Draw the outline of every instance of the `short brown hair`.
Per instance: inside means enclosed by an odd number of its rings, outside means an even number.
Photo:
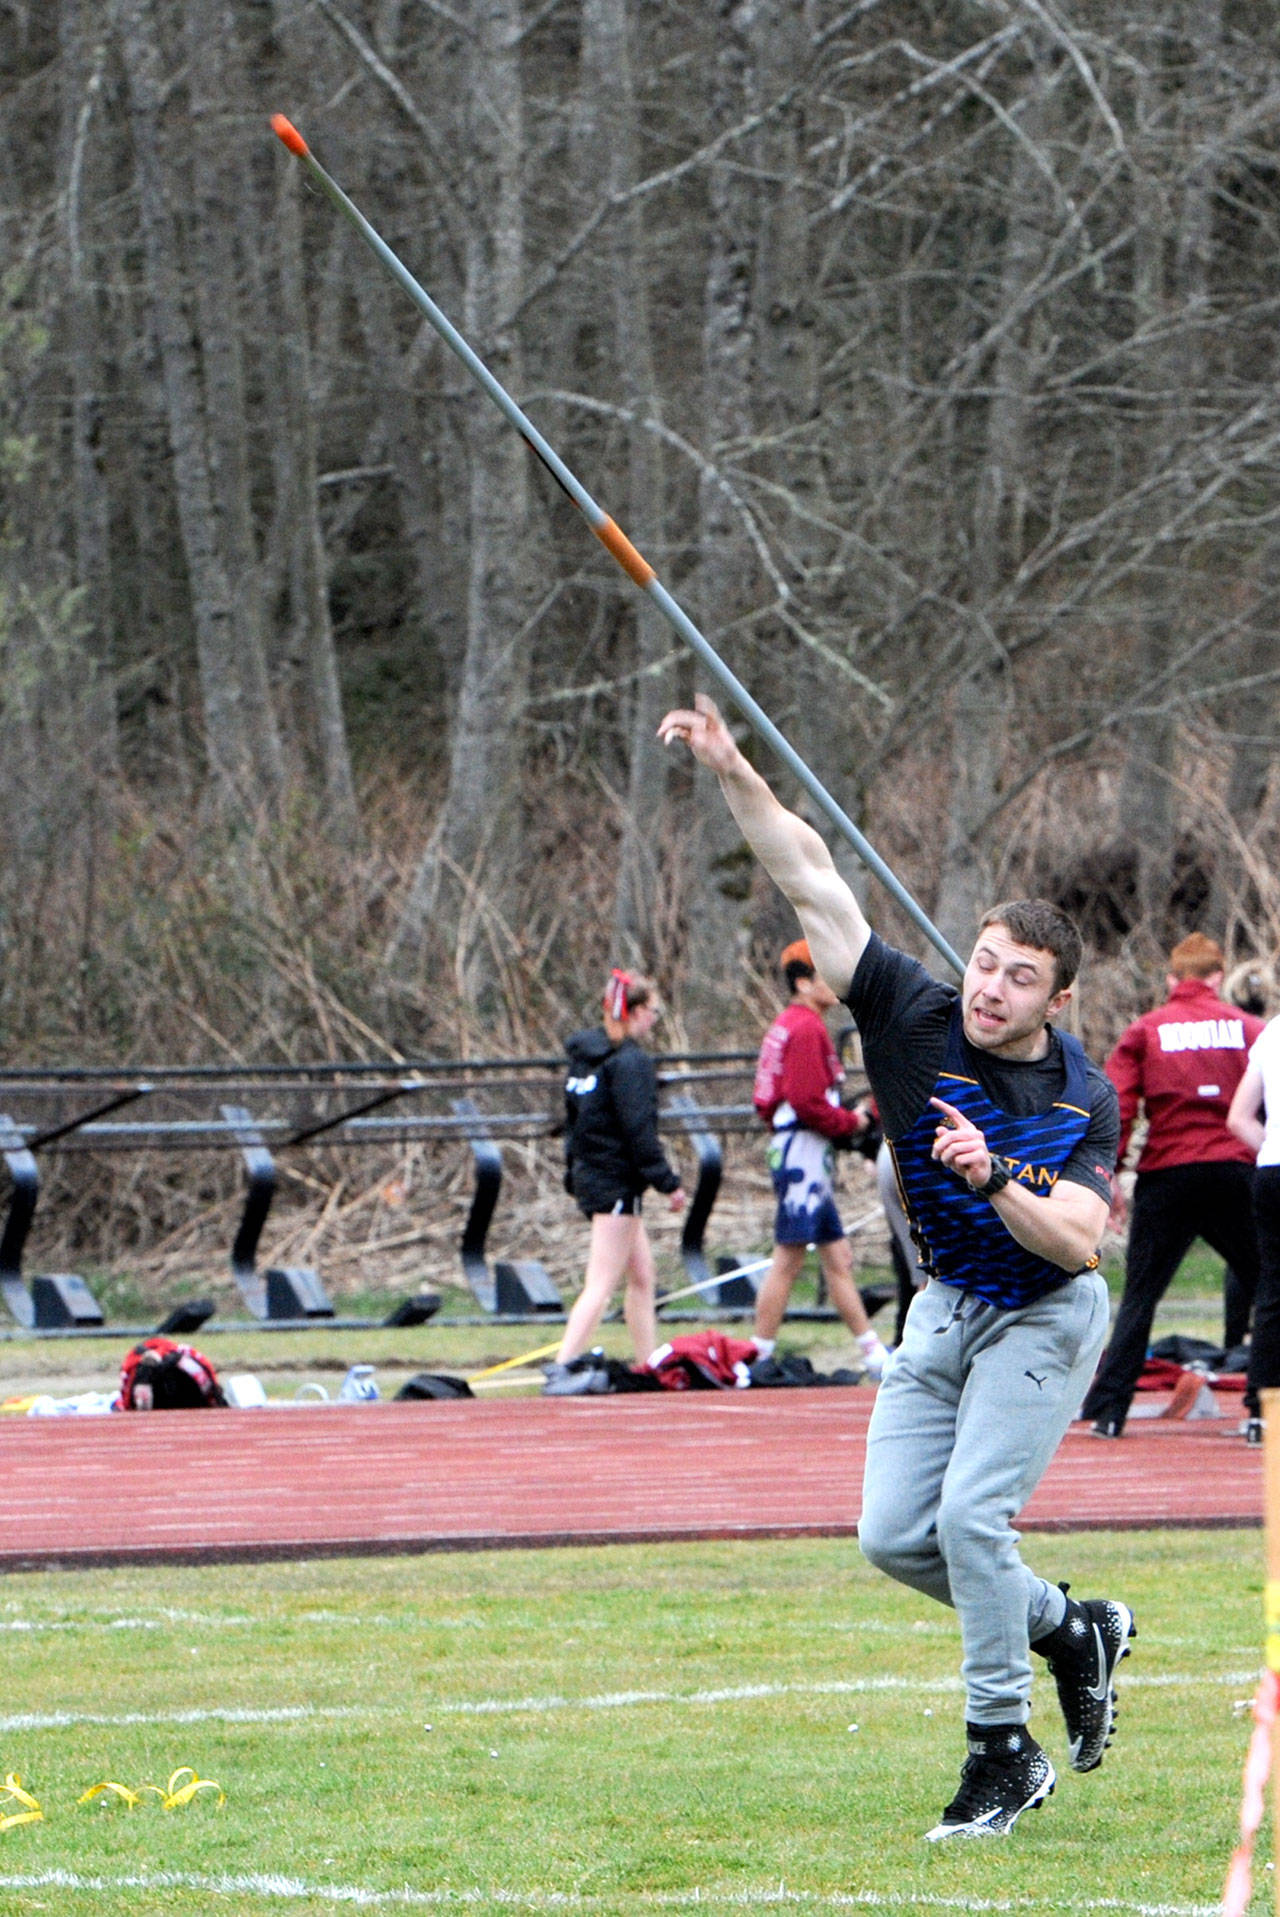
[[[1170,954],[1169,971],[1178,980],[1192,978],[1203,979],[1225,970],[1225,957],[1218,943],[1203,933],[1193,932],[1175,946]]]
[[[801,939],[787,945],[780,954],[779,965],[790,992],[794,995],[797,983],[801,979],[810,979],[816,976],[816,970],[807,940]]]
[[[1082,939],[1074,921],[1057,906],[1043,899],[1007,901],[990,908],[980,921],[979,932],[996,923],[1003,926],[1015,942],[1033,949],[1050,953],[1054,960],[1054,993],[1066,990],[1076,978],[1082,955]]]

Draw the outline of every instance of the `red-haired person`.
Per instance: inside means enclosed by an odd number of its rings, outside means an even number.
[[[565,1087],[565,1184],[590,1222],[591,1234],[584,1288],[571,1310],[556,1357],[546,1369],[545,1396],[578,1395],[592,1388],[592,1370],[572,1366],[587,1349],[620,1283],[625,1280],[623,1311],[637,1362],[646,1363],[657,1345],[654,1259],[641,1214],[642,1195],[649,1186],[667,1196],[671,1210],[679,1212],[686,1202],[680,1178],[665,1156],[657,1130],[658,1097],[655,1067],[644,1046],[661,1011],[655,984],[643,976],[615,969],[605,990],[603,1023],[571,1035],[566,1044],[569,1066]]]
[[[1080,1410],[1097,1437],[1120,1438],[1146,1355],[1156,1307],[1195,1238],[1202,1238],[1225,1258],[1243,1297],[1252,1303],[1258,1279],[1258,1253],[1252,1206],[1253,1152],[1228,1127],[1228,1112],[1264,1021],[1221,999],[1225,962],[1219,944],[1197,931],[1172,948],[1166,979],[1168,998],[1127,1027],[1104,1066],[1119,1095],[1120,1129],[1117,1166],[1121,1166],[1140,1110],[1146,1121],[1130,1212],[1124,1289],[1107,1350]],[[1245,1402],[1249,1421],[1259,1418],[1257,1387],[1252,1368]],[[1117,1183],[1112,1217],[1122,1221],[1124,1205]]]
[[[866,1374],[875,1381],[881,1377],[889,1355],[869,1321],[854,1275],[852,1250],[836,1205],[833,1189],[834,1151],[850,1147],[869,1126],[867,1114],[841,1105],[839,1089],[844,1074],[823,1016],[840,1002],[815,967],[805,939],[788,944],[778,960],[790,994],[789,1003],[765,1034],[757,1065],[753,1103],[771,1130],[769,1165],[777,1200],[772,1261],[755,1301],[754,1338],[761,1357],[771,1353],[808,1246],[814,1245],[831,1301],[858,1344]]]

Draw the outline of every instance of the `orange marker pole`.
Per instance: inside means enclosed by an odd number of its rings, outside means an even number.
[[[305,139],[282,113],[271,117],[271,127],[284,146],[301,162],[317,187],[361,236],[583,514],[597,537],[636,585],[646,593],[706,667],[719,686],[761,738],[768,743],[829,820],[957,974],[963,974],[964,963],[882,859],[705,638],[612,518],[600,507],[352,201],[314,157]]]

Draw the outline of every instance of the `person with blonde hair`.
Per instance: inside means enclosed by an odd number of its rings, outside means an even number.
[[[656,1277],[652,1251],[641,1214],[642,1192],[651,1187],[666,1195],[672,1211],[681,1211],[687,1199],[679,1175],[668,1162],[659,1139],[656,1071],[641,1042],[650,1036],[661,1009],[653,980],[615,967],[605,990],[602,1024],[572,1034],[566,1043],[569,1067],[565,1085],[565,1185],[592,1226],[584,1288],[572,1308],[555,1358],[546,1369],[544,1396],[573,1396],[592,1390],[592,1370],[573,1365],[587,1349],[620,1283],[625,1280],[623,1311],[637,1362],[646,1363],[656,1345]]]
[[[1268,961],[1255,958],[1247,958],[1238,962],[1225,977],[1221,995],[1228,1001],[1254,1016],[1265,1019],[1270,1016],[1277,998],[1277,987],[1274,967]]]
[[[1258,1278],[1258,1251],[1252,1211],[1253,1154],[1228,1127],[1228,1112],[1263,1022],[1220,997],[1226,963],[1219,943],[1195,931],[1175,945],[1168,960],[1166,1001],[1130,1024],[1104,1064],[1119,1096],[1121,1126],[1117,1165],[1121,1167],[1140,1110],[1146,1117],[1146,1133],[1137,1162],[1127,1246],[1125,1284],[1108,1348],[1080,1412],[1098,1438],[1120,1438],[1145,1358],[1157,1305],[1194,1240],[1200,1237],[1225,1258],[1245,1305],[1253,1300]],[[1123,1223],[1125,1205],[1118,1181],[1114,1181],[1113,1222]],[[1245,1404],[1249,1420],[1258,1419],[1252,1368]]]

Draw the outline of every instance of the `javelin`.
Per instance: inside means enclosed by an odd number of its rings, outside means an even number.
[[[600,507],[352,201],[314,157],[303,137],[282,113],[271,116],[270,126],[288,150],[301,160],[320,189],[390,271],[442,339],[459,358],[588,521],[594,533],[637,587],[645,592],[698,657],[758,735],[769,744],[829,820],[957,974],[965,972],[961,959],[892,871],[776,727],[669,592],[615,521]]]

